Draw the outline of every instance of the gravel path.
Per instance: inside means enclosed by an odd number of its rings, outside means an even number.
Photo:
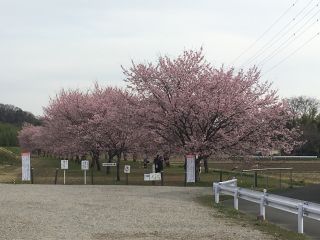
[[[111,239],[125,239],[130,240],[141,239],[145,240],[150,239],[234,239],[274,239],[246,226],[237,225],[218,216],[216,212],[200,205],[194,200],[196,196],[210,193],[210,188],[157,187],[135,186],[85,186],[23,185],[12,185],[0,184],[0,239],[94,239],[98,240]]]

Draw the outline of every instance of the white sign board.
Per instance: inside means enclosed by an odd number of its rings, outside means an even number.
[[[161,181],[161,173],[154,173],[154,177],[155,181]]]
[[[81,163],[81,170],[89,170],[89,161],[87,160],[82,160]]]
[[[194,184],[195,180],[195,156],[193,155],[187,155],[186,158],[186,171],[187,175],[186,182],[193,182]]]
[[[161,173],[152,173],[148,174],[144,174],[144,181],[160,181],[161,179]]]
[[[150,174],[144,174],[144,181],[150,181]]]
[[[61,160],[61,169],[63,170],[67,170],[68,168],[68,160]]]
[[[126,173],[126,174],[130,173],[130,165],[125,165],[124,168],[124,173]]]
[[[117,166],[117,163],[102,163],[102,166],[105,167],[110,166],[108,167],[114,166],[112,167]]]
[[[31,169],[30,156],[30,152],[26,153],[22,153],[21,158],[22,156],[22,181],[30,181],[31,179]]]

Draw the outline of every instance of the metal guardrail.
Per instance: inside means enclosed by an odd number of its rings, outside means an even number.
[[[317,156],[251,156],[249,157],[258,160],[316,160],[317,158]]]
[[[267,193],[266,190],[262,192],[237,187],[237,179],[228,180],[228,181],[213,183],[213,191],[215,198],[215,202],[219,204],[219,195],[222,194],[230,195],[234,197],[234,208],[238,210],[238,199],[240,198],[252,202],[256,203],[260,205],[260,217],[265,221],[265,208],[266,206],[274,208],[291,213],[297,214],[298,218],[298,232],[303,234],[303,221],[304,217],[306,217],[320,221],[320,204],[313,203],[295,199]]]

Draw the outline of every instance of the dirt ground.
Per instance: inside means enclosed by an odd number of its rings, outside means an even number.
[[[64,186],[58,185],[0,184],[0,239],[94,239],[98,240],[111,239],[145,239],[228,239],[274,239],[248,226],[233,223],[221,217],[215,210],[202,206],[194,200],[197,196],[210,193],[210,188],[157,187],[135,186],[92,186],[68,185]]]

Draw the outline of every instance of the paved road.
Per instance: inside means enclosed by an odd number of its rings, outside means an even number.
[[[285,228],[295,231],[297,231],[297,215],[266,207],[266,219],[270,222],[274,223]],[[291,189],[285,192],[275,193],[284,196],[303,200],[318,203],[320,203],[320,185],[312,185],[307,187]],[[320,240],[320,222],[315,220],[310,219],[306,217],[304,219],[304,230],[305,234],[309,235],[313,239]],[[239,209],[250,214],[255,215],[259,215],[259,205],[245,200],[239,199]],[[233,206],[233,200],[227,200],[226,204]]]
[[[316,185],[311,185],[309,186],[291,189],[288,190],[284,192],[278,193],[277,194],[288,197],[299,199],[306,201],[314,202],[316,203],[320,203],[320,185],[318,184],[314,184]]]

